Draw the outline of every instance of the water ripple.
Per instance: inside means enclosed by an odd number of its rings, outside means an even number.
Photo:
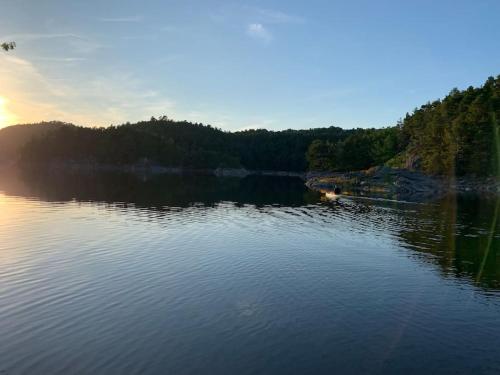
[[[175,206],[158,204],[154,209],[131,202],[96,202],[91,200],[48,202],[38,199],[0,195],[0,371],[10,374],[123,373],[220,373],[295,372],[303,367],[296,361],[300,356],[310,368],[329,368],[333,362],[341,368],[367,369],[369,363],[404,362],[415,355],[433,358],[438,353],[457,362],[451,369],[499,368],[496,349],[500,343],[500,273],[494,255],[485,258],[482,244],[491,231],[487,221],[464,210],[452,215],[447,203],[417,204],[352,198],[304,203],[300,205],[252,204],[222,200],[212,204],[197,203]],[[481,280],[477,278],[482,263]]]

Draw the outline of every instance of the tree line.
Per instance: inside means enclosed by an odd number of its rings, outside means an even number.
[[[283,131],[251,130],[236,132],[227,132],[211,126],[183,121],[174,121],[165,117],[146,121],[103,128],[93,128],[73,126],[64,126],[34,137],[21,150],[22,161],[33,162],[78,162],[127,165],[137,163],[146,163],[174,167],[181,167],[194,169],[217,168],[241,168],[265,170],[301,171],[307,170],[308,164],[305,154],[312,141],[319,138],[334,142],[348,136],[352,131],[334,127],[305,130],[287,130]]]
[[[488,78],[484,85],[478,88],[470,87],[462,91],[454,89],[444,99],[425,104],[411,114],[407,114],[403,121],[399,125],[401,142],[405,145],[404,154],[400,155],[400,160],[406,161],[405,166],[421,170],[428,173],[447,175],[495,175],[500,176],[499,162],[500,146],[499,124],[500,114],[500,76]]]
[[[395,127],[375,130],[371,129],[355,132],[345,139],[334,142],[318,139],[311,143],[307,153],[310,168],[314,170],[330,170],[334,171],[357,170],[384,164],[394,167],[419,170],[431,174],[454,176],[473,175],[484,176],[493,175],[500,176],[500,75],[495,78],[491,77],[479,88],[470,87],[462,91],[454,89],[443,99],[428,103],[414,110],[412,114],[407,114]]]
[[[166,166],[200,169],[222,167],[261,170],[304,171],[337,171],[358,170],[384,164],[394,167],[417,169],[427,173],[449,175],[488,175],[499,174],[498,155],[500,151],[499,131],[500,105],[500,77],[489,78],[483,86],[462,91],[454,89],[443,99],[428,103],[408,114],[396,126],[379,129],[345,129],[334,127],[297,130],[270,131],[265,129],[229,132],[207,125],[182,121],[173,121],[165,116],[136,123],[100,128],[69,126],[59,127],[34,138],[22,148],[21,159],[30,162],[42,162],[65,161],[113,164],[151,163]]]

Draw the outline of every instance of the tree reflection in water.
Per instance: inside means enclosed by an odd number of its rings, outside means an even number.
[[[274,206],[298,208],[315,218],[317,225],[333,226],[339,219],[348,220],[356,227],[388,232],[408,251],[408,255],[426,264],[435,265],[443,277],[465,280],[487,290],[500,290],[500,238],[498,217],[500,209],[500,199],[495,196],[459,195],[451,194],[436,201],[410,203],[379,199],[371,199],[339,196],[332,200],[306,188],[303,181],[295,178],[251,176],[244,178],[236,178],[193,175],[141,175],[121,173],[100,173],[27,171],[11,171],[0,174],[0,190],[9,195],[28,197],[50,202],[94,202],[107,205],[111,209],[144,209],[152,211],[156,215],[167,215],[172,210],[193,209],[206,210],[223,203],[230,203],[237,207],[252,205],[266,214],[265,208]]]

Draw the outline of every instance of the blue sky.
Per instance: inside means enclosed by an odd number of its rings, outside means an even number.
[[[12,123],[56,119],[92,126],[102,126],[143,119],[164,114],[172,118],[207,123],[229,130],[253,128],[285,129],[337,125],[345,128],[389,126],[417,106],[446,95],[454,87],[479,86],[488,76],[500,74],[499,24],[500,2],[495,0],[343,1],[140,1],[0,0],[0,41],[17,41],[18,49],[0,55],[0,126]]]

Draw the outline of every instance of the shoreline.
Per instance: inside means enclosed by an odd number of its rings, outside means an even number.
[[[500,178],[494,177],[466,177],[450,178],[439,176],[430,176],[419,172],[402,169],[395,169],[387,167],[375,167],[364,171],[328,173],[307,179],[306,185],[311,189],[324,192],[332,192],[334,188],[338,186],[342,189],[342,193],[356,195],[373,195],[393,197],[397,199],[424,199],[437,198],[450,193],[473,193],[493,195],[500,195]]]
[[[33,163],[25,164],[13,162],[0,163],[0,171],[18,167],[36,170],[86,172],[117,172],[147,175],[167,174],[186,175],[205,175],[210,176],[244,178],[248,176],[267,176],[300,178],[310,190],[325,192],[332,192],[337,186],[341,188],[342,194],[390,196],[400,200],[409,198],[424,199],[439,197],[448,193],[474,193],[500,195],[500,177],[467,177],[451,178],[426,175],[420,172],[386,167],[375,167],[361,171],[339,172],[302,172],[263,170],[250,170],[243,168],[230,168],[202,169],[178,167],[169,167],[142,163],[123,165],[73,162],[53,163],[48,164],[40,163]]]
[[[19,167],[29,169],[40,170],[45,169],[49,171],[99,172],[118,172],[138,174],[150,174],[154,175],[158,174],[195,175],[212,175],[218,177],[234,177],[243,178],[251,175],[264,176],[289,177],[299,178],[305,181],[308,179],[308,172],[303,172],[264,170],[250,170],[243,168],[197,168],[171,167],[149,164],[133,164],[121,165],[111,164],[89,163],[69,162],[44,164],[46,163],[30,163],[26,164],[22,163],[8,162],[10,163],[0,163],[0,170]]]

